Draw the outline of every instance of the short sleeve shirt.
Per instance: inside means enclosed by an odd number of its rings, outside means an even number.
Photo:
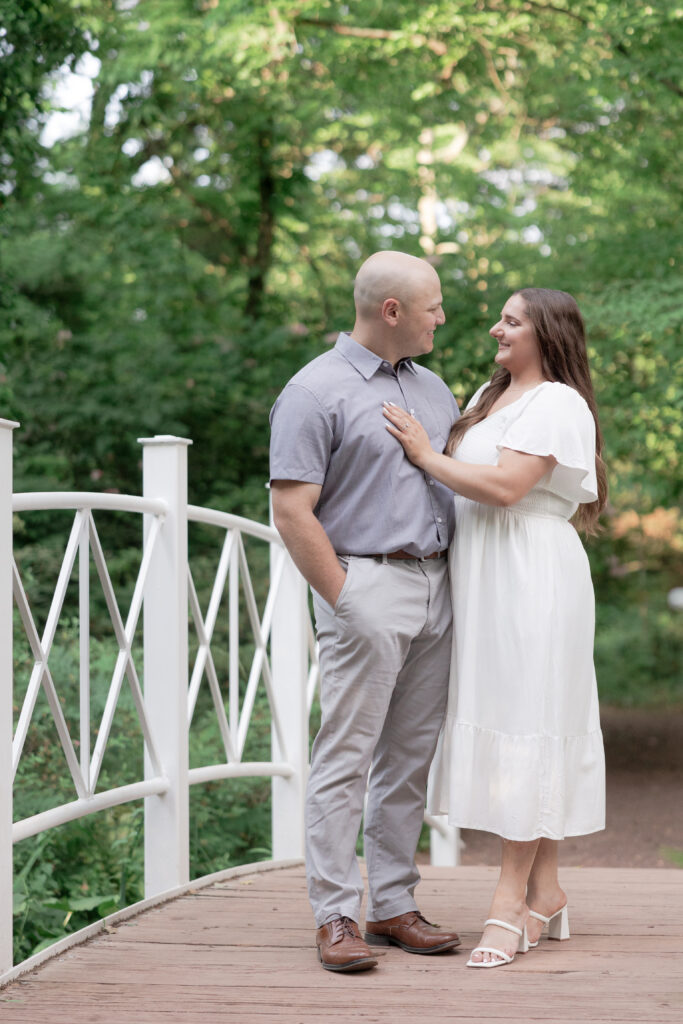
[[[409,410],[424,425],[434,450],[443,451],[452,425],[460,414],[453,395],[438,375],[406,358],[395,367],[342,332],[334,348],[310,362],[289,381],[271,410],[270,479],[315,483],[322,487],[315,513],[338,554],[360,555],[389,553],[400,549],[420,558],[446,547],[452,538],[454,526],[453,493],[409,462],[399,442],[387,431],[381,404],[387,400]]]

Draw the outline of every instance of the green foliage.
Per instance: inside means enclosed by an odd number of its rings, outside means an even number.
[[[639,603],[623,599],[619,602],[598,604],[595,657],[600,698],[604,703],[617,706],[644,706],[651,707],[683,704],[683,638],[680,623],[680,614],[666,608],[666,595],[652,588],[648,591],[640,587]]]
[[[616,281],[587,296],[585,307],[590,329],[591,355],[605,435],[614,502],[620,509],[631,507],[650,510],[660,505],[680,505],[683,479],[683,358],[680,342],[683,331],[683,314],[680,301],[680,282],[663,275],[644,281]]]
[[[662,1],[635,13],[622,2],[562,5],[399,2],[392,5],[276,2],[266,5],[150,0],[118,8],[94,0],[73,8],[72,36],[91,36],[97,61],[90,121],[82,132],[41,152],[26,195],[10,190],[2,232],[5,318],[0,333],[8,412],[24,423],[17,437],[18,485],[137,489],[139,435],[170,431],[194,438],[190,483],[197,502],[265,512],[267,411],[291,371],[329,342],[326,333],[351,324],[350,284],[359,259],[374,248],[394,245],[434,258],[443,278],[448,321],[434,363],[463,400],[491,369],[487,327],[511,287],[526,283],[560,285],[576,292],[609,359],[594,361],[616,489],[648,470],[668,503],[675,466],[670,426],[680,390],[679,318],[674,309],[667,325],[651,317],[661,299],[670,306],[680,279],[680,162],[669,157],[678,122],[680,18]],[[72,66],[78,49],[65,29],[62,3],[40,22],[55,47]],[[649,378],[646,408],[625,425],[624,389],[639,388],[643,371]],[[663,365],[679,384],[661,404]],[[611,372],[625,334],[628,350]]]
[[[133,902],[142,897],[142,865],[140,844],[142,808],[131,805],[89,817],[55,829],[19,844],[15,852],[14,902],[14,955],[17,962],[97,919]]]
[[[65,0],[3,0],[0,28],[0,164],[7,188],[11,187],[27,198],[30,194],[35,162],[40,153],[34,132],[44,121],[49,108],[44,92],[45,77],[61,66],[72,67],[88,45],[83,26],[72,3]]]
[[[592,568],[598,594],[596,625],[595,659],[600,697],[604,703],[626,706],[679,706],[683,701],[683,632],[680,612],[667,607],[667,591],[680,584],[683,573],[683,519],[677,509],[657,508],[653,512],[640,515],[632,510],[612,515],[607,532],[590,546]]]

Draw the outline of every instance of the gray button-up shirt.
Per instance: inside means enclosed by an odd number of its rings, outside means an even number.
[[[289,381],[271,410],[270,479],[310,482],[323,486],[315,511],[337,554],[365,555],[403,550],[420,558],[447,547],[454,528],[453,493],[409,462],[399,442],[387,432],[381,406],[385,399],[411,411],[427,430],[434,450],[442,451],[459,412],[453,395],[438,375],[406,358],[396,368],[342,332],[333,349],[310,362]]]

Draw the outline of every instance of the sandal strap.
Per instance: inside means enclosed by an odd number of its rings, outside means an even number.
[[[516,934],[518,937],[522,937],[523,931],[507,922],[497,919],[487,919],[484,926],[493,925],[500,927],[507,930],[512,933]]]
[[[487,947],[479,946],[473,949],[470,958],[476,953],[484,953],[486,952],[494,954],[502,959],[504,963],[511,963],[515,957],[507,954],[503,951],[492,947]]]
[[[529,916],[535,919],[540,921],[544,924],[548,924],[550,921],[552,919],[532,910],[529,910]]]

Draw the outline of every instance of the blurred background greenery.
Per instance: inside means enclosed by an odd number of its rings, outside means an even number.
[[[487,332],[511,289],[528,284],[561,288],[574,293],[587,319],[592,365],[605,437],[611,496],[601,535],[588,543],[598,602],[596,658],[601,698],[605,703],[649,707],[683,705],[681,617],[667,607],[666,592],[683,582],[683,528],[680,509],[683,408],[680,197],[683,192],[680,153],[683,36],[680,7],[666,0],[376,0],[0,0],[0,415],[22,422],[15,436],[15,489],[140,491],[140,436],[168,432],[190,437],[190,501],[265,520],[269,407],[287,378],[353,323],[352,280],[361,260],[379,248],[398,248],[432,260],[441,275],[447,320],[429,362],[463,403],[491,372],[493,347]],[[129,807],[21,844],[17,851],[19,955],[87,920],[89,913],[133,900],[140,893],[139,809]],[[206,871],[245,859],[268,843],[267,784],[226,784],[193,795],[193,872]],[[17,559],[31,578],[38,619],[66,539],[59,515],[17,518]],[[34,812],[41,788],[57,803],[64,768],[53,769],[39,715],[20,770],[16,817]],[[125,591],[136,556],[130,525],[112,525],[109,535],[117,585]],[[65,695],[78,653],[68,622],[61,637]],[[199,709],[196,743],[208,742],[212,726]],[[116,767],[139,758],[139,746],[123,745]],[[43,931],[25,925],[32,905]]]

